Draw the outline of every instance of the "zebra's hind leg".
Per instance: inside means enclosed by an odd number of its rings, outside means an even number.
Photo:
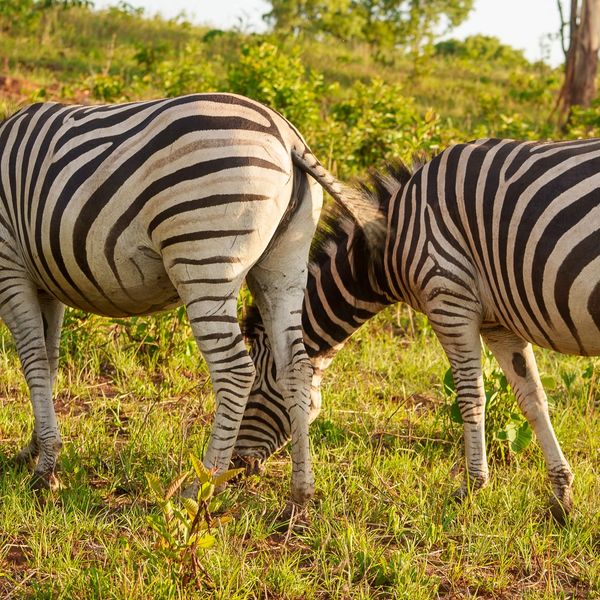
[[[51,385],[53,388],[58,369],[60,334],[64,313],[64,305],[44,291],[38,292],[38,298],[42,314],[44,330],[44,336],[47,355],[50,373]],[[15,461],[19,464],[30,464],[36,460],[39,454],[39,446],[35,430],[33,430],[30,442],[19,451],[15,457]]]
[[[292,472],[291,499],[294,504],[303,505],[314,495],[314,480],[309,443],[309,417],[311,385],[313,370],[304,346],[302,324],[302,308],[307,279],[308,254],[322,205],[322,189],[311,179],[304,176],[299,179],[298,194],[300,200],[297,208],[286,228],[280,232],[275,242],[268,251],[248,273],[247,282],[258,306],[270,344],[277,373],[277,384],[289,414],[292,445]]]
[[[551,500],[551,511],[554,518],[562,524],[572,508],[572,484],[574,477],[570,467],[563,454],[550,420],[547,399],[542,385],[531,345],[512,332],[502,327],[496,327],[492,329],[481,330],[484,340],[498,361],[508,380],[524,415],[535,432],[544,456],[553,490],[553,496]]]
[[[455,498],[460,500],[467,496],[470,491],[475,491],[486,485],[489,479],[489,473],[485,441],[485,395],[481,363],[481,344],[479,332],[479,321],[473,319],[472,315],[456,314],[459,308],[440,307],[428,310],[428,318],[450,362],[460,410],[463,421],[463,429],[466,464],[466,482],[455,494]]]
[[[193,290],[187,289],[185,300],[189,319],[196,341],[209,369],[216,401],[216,407],[210,439],[203,461],[206,467],[217,472],[222,472],[228,468],[242,418],[255,375],[254,365],[247,351],[237,318],[237,294],[240,282],[231,285],[232,289],[224,297],[204,295],[200,287],[194,295]],[[197,488],[197,482],[186,491],[186,495],[193,495]]]
[[[35,419],[32,441],[28,447],[32,450],[32,455],[39,454],[32,481],[35,488],[46,488],[51,486],[54,481],[54,474],[57,457],[62,445],[52,399],[52,380],[44,330],[44,321],[41,303],[37,291],[29,281],[17,279],[11,286],[0,291],[0,316],[4,321],[14,337],[17,350],[28,386]]]
[[[284,271],[288,275],[283,281],[280,273],[255,265],[247,279],[251,290],[257,302],[267,330],[277,371],[277,386],[282,395],[289,414],[292,445],[292,501],[299,505],[305,504],[314,494],[314,481],[309,444],[309,424],[310,390],[313,370],[304,346],[301,321],[301,308],[307,270],[300,272],[296,278],[290,277],[290,271]]]

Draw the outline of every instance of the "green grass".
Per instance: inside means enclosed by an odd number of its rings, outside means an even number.
[[[60,461],[62,488],[39,502],[28,489],[28,472],[12,468],[8,459],[25,440],[33,423],[26,390],[8,333],[0,335],[2,379],[0,410],[0,597],[41,599],[244,598],[600,598],[600,485],[596,474],[600,460],[600,421],[596,382],[589,367],[598,365],[596,360],[538,352],[541,371],[557,380],[551,396],[556,431],[575,472],[575,510],[571,522],[562,529],[547,518],[546,503],[549,492],[542,456],[536,443],[518,455],[497,451],[500,442],[491,440],[492,482],[463,506],[450,501],[463,471],[460,427],[451,421],[440,384],[447,366],[442,351],[423,319],[417,316],[414,335],[403,333],[407,313],[392,309],[371,321],[339,354],[324,381],[324,411],[310,429],[318,490],[304,523],[289,530],[277,517],[288,496],[290,463],[286,449],[269,461],[264,474],[231,485],[222,495],[222,510],[231,513],[234,520],[217,532],[217,544],[201,559],[207,574],[204,583],[183,585],[171,563],[156,554],[156,537],[145,517],[158,513],[144,474],[155,473],[166,484],[189,467],[188,452],[201,453],[207,438],[212,400],[205,367],[190,346],[186,323],[176,326],[171,349],[139,342],[137,335],[151,319],[126,326],[95,318],[86,324],[78,314],[70,320],[63,336],[64,356],[57,387],[57,402],[65,444]],[[163,315],[149,333],[152,340],[173,329],[175,320]]]
[[[489,416],[488,446],[492,478],[489,486],[460,506],[450,500],[463,477],[462,430],[452,419],[441,385],[448,362],[422,316],[411,327],[405,310],[390,309],[366,325],[337,357],[324,380],[324,410],[310,430],[318,491],[304,522],[287,529],[279,517],[289,494],[290,459],[288,449],[271,458],[263,475],[232,484],[222,495],[222,509],[234,519],[217,532],[217,546],[203,555],[204,582],[185,585],[174,563],[156,553],[157,538],[146,517],[160,514],[144,474],[154,473],[166,484],[189,468],[188,453],[203,454],[214,404],[206,370],[181,314],[114,322],[72,311],[67,318],[56,400],[65,446],[60,459],[62,488],[39,501],[28,489],[29,472],[13,468],[9,459],[29,437],[33,421],[26,388],[9,334],[0,325],[0,599],[90,599],[285,598],[289,599],[432,598],[600,598],[600,412],[596,360],[537,351],[542,374],[555,381],[549,392],[555,429],[575,473],[575,510],[569,525],[561,529],[546,517],[549,487],[540,450],[535,443],[515,455],[493,437],[505,414],[501,408]],[[45,99],[82,102],[157,97],[180,90],[227,89],[229,67],[240,63],[240,47],[255,39],[237,31],[209,37],[205,28],[111,11],[75,10],[57,14],[47,37],[38,29],[0,35],[0,54],[5,74],[15,79],[0,89],[0,113],[13,111],[17,103]],[[431,134],[444,141],[490,135],[535,138],[563,135],[549,119],[560,83],[560,73],[543,65],[434,56],[416,65],[401,55],[386,65],[376,61],[365,46],[349,47],[319,41],[269,38],[281,53],[301,57],[303,65],[321,73],[328,90],[314,99],[325,115],[332,104],[352,97],[354,83],[377,77],[400,86],[417,110],[388,128],[408,132],[402,153],[429,143]],[[312,130],[297,123],[331,169],[342,169],[348,159],[339,149],[352,130],[323,127],[320,120]],[[600,127],[596,107],[568,135],[588,135]],[[294,98],[310,91],[306,75],[281,84]],[[382,123],[389,107],[398,113],[405,100],[393,91],[380,108]],[[429,132],[422,115],[431,107],[440,114],[439,131]],[[375,142],[387,133],[375,128],[370,134]],[[154,59],[146,68],[139,52]]]

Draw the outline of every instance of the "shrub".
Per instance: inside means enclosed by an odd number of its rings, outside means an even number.
[[[345,100],[333,105],[331,115],[337,126],[337,133],[335,141],[335,154],[343,158],[347,169],[354,174],[380,165],[387,160],[394,158],[402,158],[408,162],[417,151],[433,154],[439,151],[442,144],[441,127],[438,115],[430,110],[423,115],[417,110],[413,99],[403,95],[401,86],[397,84],[388,84],[376,78],[367,84],[359,82],[352,87],[349,97]]]
[[[322,76],[305,68],[297,53],[285,54],[274,45],[265,41],[260,41],[243,47],[238,61],[229,66],[228,81],[230,91],[251,97],[279,111],[304,133],[316,129],[321,119],[319,108],[319,100],[325,90]]]

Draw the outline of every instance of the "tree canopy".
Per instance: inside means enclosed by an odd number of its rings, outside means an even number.
[[[270,0],[271,10],[265,17],[277,32],[297,34],[301,31],[310,35],[327,34],[346,41],[365,41],[374,46],[385,48],[400,46],[418,48],[461,23],[468,15],[473,6],[474,0]]]

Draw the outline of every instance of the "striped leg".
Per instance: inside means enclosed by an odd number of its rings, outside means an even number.
[[[261,312],[270,341],[277,372],[277,385],[282,395],[289,414],[292,443],[292,500],[298,504],[303,504],[314,495],[314,480],[310,455],[309,440],[309,430],[310,387],[312,378],[312,367],[305,350],[302,336],[301,315],[301,308],[306,275],[305,269],[295,277],[290,277],[290,271],[282,271],[288,275],[282,282],[280,272],[255,267],[248,277],[248,282]],[[268,297],[264,292],[265,288],[269,290]]]
[[[313,370],[304,346],[302,326],[302,308],[307,278],[307,265],[309,245],[317,223],[322,203],[322,192],[311,179],[303,191],[303,200],[288,226],[279,236],[276,243],[249,273],[247,279],[260,311],[271,347],[277,373],[277,384],[289,413],[292,444],[292,502],[302,505],[314,495],[314,480],[309,443],[309,413],[311,401],[311,385]]]
[[[466,463],[466,483],[456,494],[459,499],[465,497],[470,489],[474,491],[487,484],[489,477],[485,440],[485,395],[481,363],[481,344],[479,332],[479,322],[467,317],[456,315],[457,319],[450,319],[445,324],[440,320],[436,320],[436,309],[428,313],[431,324],[450,362],[456,389],[461,415],[463,420]],[[448,319],[448,310],[443,308],[438,311]]]
[[[34,487],[49,487],[55,470],[56,460],[62,444],[52,401],[52,390],[51,367],[49,363],[44,332],[44,319],[40,299],[36,291],[29,282],[21,282],[3,291],[0,297],[0,316],[5,322],[13,335],[29,390],[35,418],[34,433],[32,437],[33,455],[40,453],[33,477]]]
[[[572,483],[574,478],[570,467],[563,454],[553,429],[549,416],[547,400],[539,375],[531,345],[503,326],[481,331],[484,340],[497,359],[511,386],[521,409],[534,431],[544,455],[554,495],[551,506],[552,514],[561,523],[572,507]]]
[[[236,315],[238,285],[233,296],[216,301],[211,297],[201,298],[187,303],[188,314],[192,329],[200,350],[208,365],[216,400],[216,407],[210,441],[204,457],[204,465],[219,472],[228,468],[240,424],[255,375],[254,365],[247,351]]]
[[[42,314],[46,350],[50,373],[51,387],[53,388],[58,369],[60,339],[60,335],[64,314],[64,305],[60,302],[45,292],[41,291],[37,294]],[[27,464],[35,460],[39,454],[39,447],[36,434],[34,429],[29,443],[16,455],[15,459],[17,463]]]

